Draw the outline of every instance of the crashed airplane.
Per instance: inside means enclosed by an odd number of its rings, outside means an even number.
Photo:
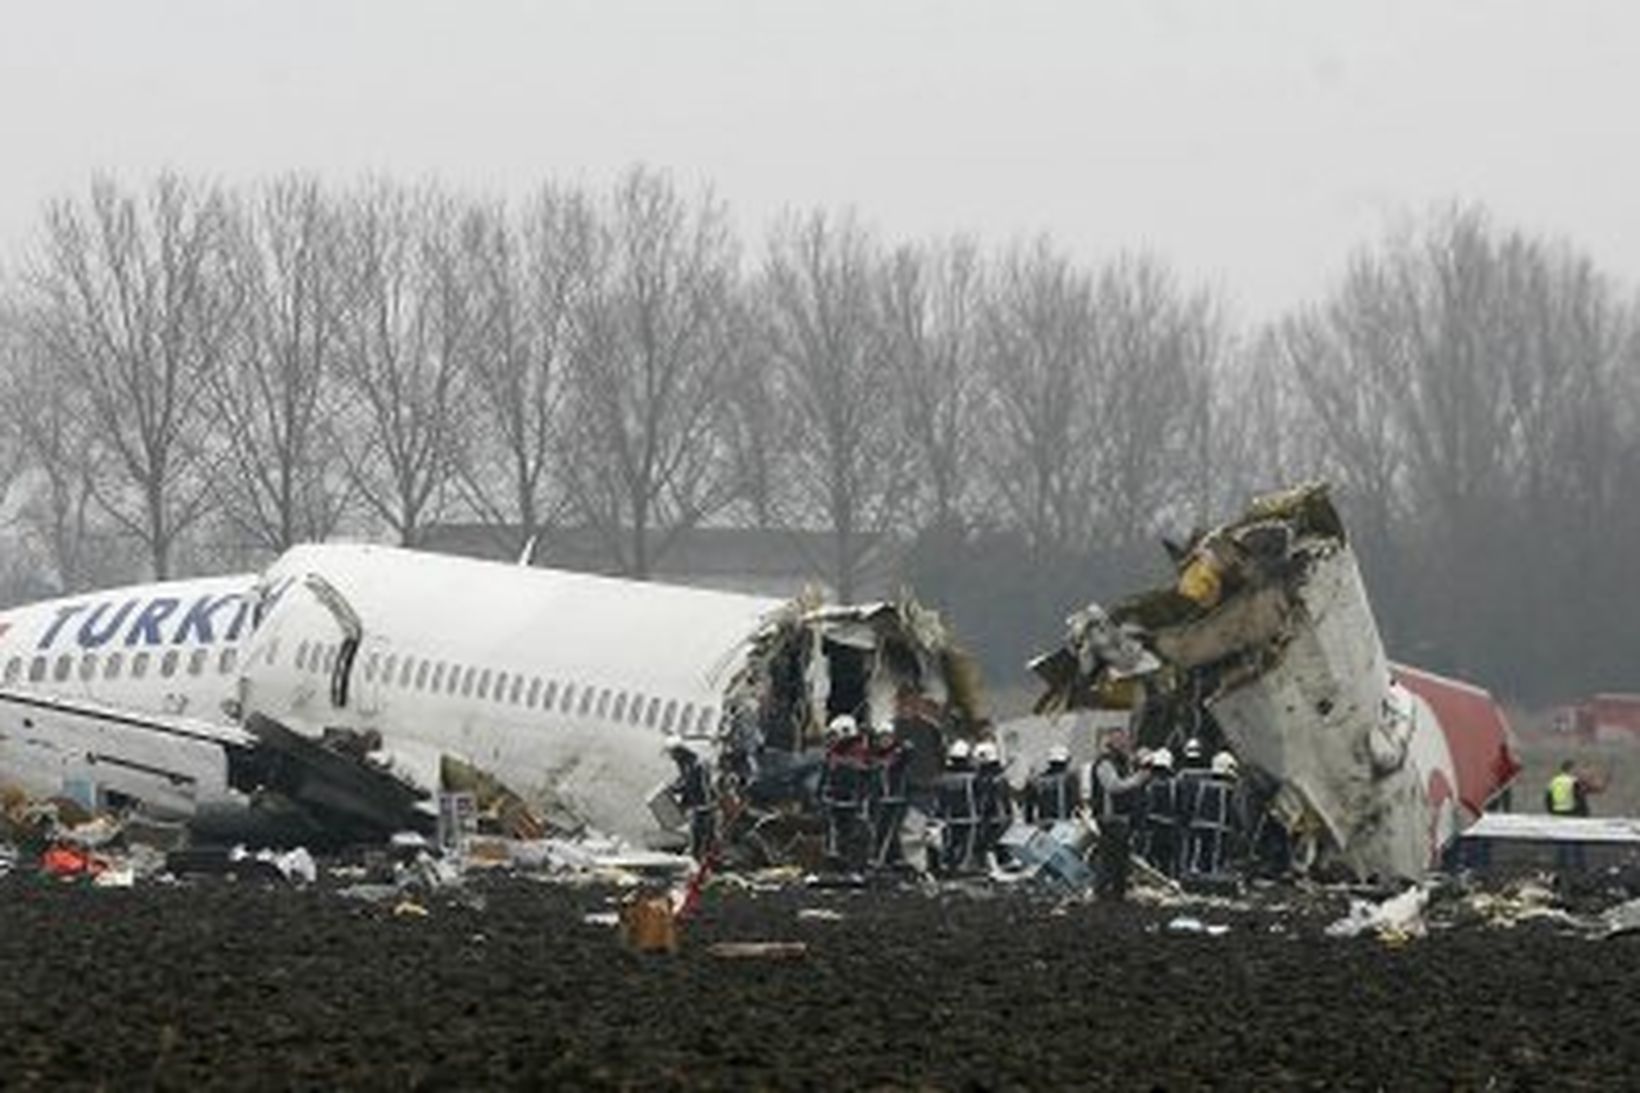
[[[907,601],[854,607],[772,599],[354,544],[293,547],[260,574],[142,585],[28,605],[0,613],[0,782],[39,796],[79,793],[110,804],[139,803],[152,814],[193,819],[267,804],[302,837],[323,833],[366,838],[405,828],[432,830],[441,791],[463,791],[527,829],[544,821],[640,838],[656,833],[648,803],[674,772],[660,745],[664,734],[678,734],[735,767],[766,808],[788,807],[799,796],[824,724],[838,712],[934,738],[975,718],[974,676],[935,615]]]
[[[1065,643],[1030,664],[1047,685],[1037,712],[1130,710],[1142,744],[1177,747],[1185,737],[1200,736],[1235,753],[1289,864],[1369,878],[1414,878],[1436,865],[1444,848],[1506,789],[1520,768],[1501,709],[1484,689],[1388,661],[1344,527],[1322,483],[1256,499],[1241,518],[1205,533],[1177,553],[1177,581],[1103,609],[1093,604],[1071,618]]]

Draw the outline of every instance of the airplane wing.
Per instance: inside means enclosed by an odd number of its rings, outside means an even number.
[[[0,689],[0,768],[6,780],[34,796],[74,795],[76,786],[142,802],[153,816],[186,819],[202,804],[235,799],[228,781],[232,754],[247,749],[253,740],[239,729],[194,718],[135,711],[88,701]]]

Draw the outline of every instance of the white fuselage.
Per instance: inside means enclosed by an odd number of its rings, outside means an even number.
[[[642,805],[645,795],[673,769],[659,746],[665,732],[710,739],[717,731],[722,689],[744,643],[779,600],[472,560],[377,546],[331,544],[296,546],[261,574],[147,585],[30,605],[0,614],[0,671],[14,689],[87,699],[113,707],[222,720],[229,710],[261,713],[309,736],[332,726],[381,732],[385,750],[429,780],[444,754],[470,763],[527,798],[548,798],[596,827],[634,835],[653,826]],[[333,692],[334,668],[351,616],[361,636],[342,705]],[[346,606],[340,613],[313,590],[320,581]]]

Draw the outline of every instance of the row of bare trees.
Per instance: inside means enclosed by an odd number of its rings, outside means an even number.
[[[999,666],[1050,638],[1068,606],[1133,585],[1157,535],[1216,518],[1259,488],[1322,475],[1338,481],[1392,647],[1408,658],[1476,674],[1510,694],[1624,683],[1621,645],[1640,606],[1623,579],[1640,536],[1635,311],[1585,257],[1561,245],[1497,230],[1476,210],[1446,210],[1356,256],[1326,298],[1263,327],[1233,331],[1214,293],[1185,286],[1158,260],[1123,256],[1090,268],[1041,239],[990,252],[965,239],[891,245],[844,213],[788,214],[747,252],[711,193],[685,193],[666,174],[635,167],[606,190],[549,184],[514,204],[382,181],[339,190],[299,176],[232,191],[169,175],[137,190],[106,180],[51,205],[0,292],[0,468],[17,558],[64,590],[150,572],[251,562],[295,542],[349,532],[416,544],[440,521],[481,521],[517,547],[547,527],[580,526],[598,535],[615,570],[647,577],[688,529],[712,523],[824,532],[816,573],[849,598],[891,543],[924,596],[942,601]]]

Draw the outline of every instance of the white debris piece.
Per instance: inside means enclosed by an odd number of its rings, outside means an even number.
[[[1424,913],[1430,894],[1428,887],[1420,885],[1411,887],[1399,894],[1375,905],[1368,901],[1352,900],[1349,914],[1326,927],[1326,935],[1332,937],[1354,937],[1371,931],[1384,938],[1423,937],[1426,932]]]
[[[843,914],[834,910],[822,908],[805,908],[798,911],[797,916],[798,920],[811,921],[836,922],[844,920]]]
[[[266,863],[272,866],[288,881],[294,884],[311,884],[317,880],[317,866],[311,854],[304,848],[300,847],[283,852],[264,849],[252,854],[244,846],[237,846],[228,854],[231,862],[254,861]]]
[[[1634,899],[1605,910],[1601,917],[1605,927],[1605,937],[1611,937],[1640,931],[1640,899]]]
[[[1167,923],[1166,930],[1172,933],[1196,933],[1211,936],[1223,936],[1231,930],[1229,924],[1209,923],[1195,916],[1177,915]]]
[[[0,878],[6,877],[14,868],[17,858],[17,850],[9,844],[0,843]]]

